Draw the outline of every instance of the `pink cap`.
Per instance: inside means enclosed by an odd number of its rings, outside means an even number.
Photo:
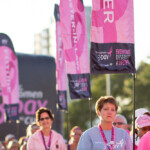
[[[145,113],[150,112],[145,108],[138,108],[140,109],[136,109],[135,112],[135,117],[138,117],[144,114]]]
[[[139,116],[136,120],[136,125],[139,127],[137,128],[142,128],[148,126],[150,126],[150,116],[146,115],[143,115]]]

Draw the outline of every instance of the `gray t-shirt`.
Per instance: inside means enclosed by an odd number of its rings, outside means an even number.
[[[106,146],[103,139],[102,138],[100,133],[99,128],[97,125],[96,127],[92,127],[92,128],[85,131],[82,135],[78,144],[77,150],[107,150]],[[129,134],[125,130],[121,129],[115,127],[115,145],[114,150],[133,150],[133,145],[130,138]],[[103,130],[104,133],[107,140],[107,144],[110,145],[111,137],[112,133],[112,130]]]

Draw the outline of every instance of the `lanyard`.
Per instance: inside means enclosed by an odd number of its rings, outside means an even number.
[[[99,127],[100,133],[106,146],[108,150],[113,150],[114,145],[113,147],[114,144],[114,127],[112,127],[112,133],[111,138],[110,145],[111,146],[107,145],[107,140],[104,133],[102,128],[100,124]]]
[[[51,137],[52,133],[50,130],[49,140],[48,145],[47,147],[45,141],[44,136],[42,130],[41,132],[43,143],[44,145],[46,150],[50,150],[51,141]]]

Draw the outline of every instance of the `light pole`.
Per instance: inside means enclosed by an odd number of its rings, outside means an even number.
[[[106,95],[109,96],[111,95],[111,87],[110,74],[106,74]]]

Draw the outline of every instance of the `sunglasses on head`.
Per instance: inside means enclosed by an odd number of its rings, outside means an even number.
[[[40,118],[40,121],[46,120],[50,119],[50,117],[46,117],[44,118]]]
[[[118,125],[123,125],[125,123],[121,122],[113,122],[113,124],[115,127],[118,123]]]

